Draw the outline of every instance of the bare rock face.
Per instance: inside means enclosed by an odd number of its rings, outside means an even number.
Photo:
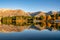
[[[29,13],[26,12],[22,10],[17,10],[5,9],[0,9],[0,16],[4,17],[8,16],[6,17],[11,16],[9,17],[14,16],[30,16]]]
[[[11,16],[9,17],[14,16],[34,16],[38,17],[42,15],[45,16],[46,16],[46,14],[46,12],[40,12],[42,11],[34,12],[26,12],[20,9],[0,9],[0,17],[4,17],[8,16],[6,17]],[[47,13],[47,14],[51,15],[49,14],[57,14],[57,12],[51,11]]]
[[[45,12],[38,12],[40,13],[35,16],[35,17],[46,16]]]

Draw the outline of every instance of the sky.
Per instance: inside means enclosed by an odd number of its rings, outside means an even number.
[[[47,11],[45,12],[52,11],[60,11],[60,0],[0,0],[0,8],[4,8],[15,9],[21,9],[25,11],[30,12],[43,11]]]

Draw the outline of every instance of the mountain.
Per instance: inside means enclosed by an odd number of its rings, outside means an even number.
[[[46,16],[45,13],[46,12],[40,12],[36,15],[34,16],[36,17],[40,17],[42,14],[42,16]]]
[[[56,14],[58,13],[55,11],[50,11],[45,15],[49,15]]]
[[[0,16],[4,17],[8,16],[6,17],[11,16],[30,16],[29,13],[22,10],[19,10],[15,9],[17,10],[9,9],[0,9]]]
[[[35,16],[39,14],[40,12],[41,14],[40,10],[39,12],[34,12],[30,13],[31,16]]]

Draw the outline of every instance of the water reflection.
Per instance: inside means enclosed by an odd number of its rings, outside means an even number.
[[[30,21],[26,22],[17,22],[17,20],[12,20],[12,22],[9,21],[11,20],[6,21],[5,19],[4,23],[2,20],[0,23],[0,32],[20,32],[25,30],[26,29],[30,30],[29,29],[37,30],[42,31],[40,30],[48,29],[50,31],[56,31],[54,30],[59,31],[60,29],[60,23],[58,22],[59,23],[55,22],[45,22],[47,21],[39,22],[34,22]]]

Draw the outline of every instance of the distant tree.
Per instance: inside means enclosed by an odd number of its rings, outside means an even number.
[[[56,19],[58,19],[59,14],[56,14]]]
[[[52,19],[53,21],[54,19],[54,15],[50,15]]]

